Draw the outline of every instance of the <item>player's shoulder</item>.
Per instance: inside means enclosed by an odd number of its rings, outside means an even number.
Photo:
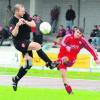
[[[11,24],[16,22],[16,18],[13,16],[12,16],[9,21],[10,25]]]
[[[67,36],[66,34],[63,38],[63,40],[65,40],[69,38],[70,37],[69,33]]]
[[[71,34],[67,34],[66,36],[65,34],[65,38],[68,38],[73,36]]]
[[[29,13],[25,12],[24,16],[22,17],[26,20],[31,21],[32,19],[32,18]]]
[[[11,21],[15,20],[15,16],[13,16],[10,18],[10,22]]]
[[[85,37],[83,36],[79,39],[82,40],[86,41]]]
[[[81,42],[85,44],[89,42],[87,40],[83,35],[80,39]]]

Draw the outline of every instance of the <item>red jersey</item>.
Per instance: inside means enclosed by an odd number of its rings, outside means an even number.
[[[31,32],[35,32],[36,28],[35,30],[35,27],[32,27],[31,30]]]
[[[61,44],[60,51],[58,57],[59,58],[63,58],[61,57],[67,56],[70,62],[71,61],[75,61],[77,57],[78,54],[82,48],[84,48],[88,50],[92,55],[94,58],[94,60],[97,60],[98,58],[97,54],[92,47],[83,36],[77,39],[74,37],[74,34],[70,35],[66,35],[62,41]]]

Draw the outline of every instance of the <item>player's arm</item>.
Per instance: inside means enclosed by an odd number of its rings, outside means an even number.
[[[12,26],[10,30],[10,31],[14,37],[16,37],[18,33],[19,29],[20,26],[24,24],[23,19],[19,19],[19,21],[14,27]]]
[[[62,46],[66,47],[67,42],[69,37],[69,35],[67,35],[62,39],[61,44]]]
[[[63,45],[69,52],[71,49],[71,47],[67,45],[67,43],[70,37],[70,35],[66,35],[63,39],[61,43],[62,47]]]
[[[95,51],[94,49],[84,37],[82,37],[82,39],[83,47],[89,51],[92,55],[93,56],[95,61],[99,60],[98,59],[98,55]]]
[[[26,12],[25,13],[24,17],[23,15],[24,23],[30,27],[36,27],[36,25],[34,21],[30,15]]]
[[[30,27],[36,27],[36,25],[34,21],[32,20],[33,21],[29,21],[25,20],[25,24],[29,26]]]
[[[14,29],[11,31],[12,35],[16,37],[18,33],[19,29],[19,26],[17,24]]]

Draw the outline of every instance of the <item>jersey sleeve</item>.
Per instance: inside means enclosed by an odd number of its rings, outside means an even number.
[[[82,43],[83,47],[89,51],[92,55],[94,58],[94,60],[97,60],[98,59],[98,55],[95,51],[94,49],[84,37],[80,38],[82,39]]]
[[[13,19],[10,19],[9,24],[9,32],[12,33],[12,30],[15,28],[16,24],[14,24]]]
[[[70,36],[71,35],[66,35],[63,39],[61,43],[62,46],[66,47],[67,46],[67,42]]]

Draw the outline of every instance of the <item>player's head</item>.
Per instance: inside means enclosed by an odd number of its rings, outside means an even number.
[[[76,27],[75,25],[73,29],[75,30],[78,29],[77,25]]]
[[[94,25],[94,28],[97,29],[98,29],[98,25]]]
[[[39,21],[40,20],[40,16],[36,14],[33,16],[33,18],[35,21]]]
[[[36,19],[38,15],[36,13],[34,16],[33,14],[33,19]]]
[[[79,28],[75,29],[75,30],[74,34],[75,38],[81,38],[79,37],[83,36],[83,29],[82,28]]]
[[[14,7],[14,14],[18,16],[19,17],[23,17],[25,13],[25,10],[24,5],[20,4],[16,4]]]

